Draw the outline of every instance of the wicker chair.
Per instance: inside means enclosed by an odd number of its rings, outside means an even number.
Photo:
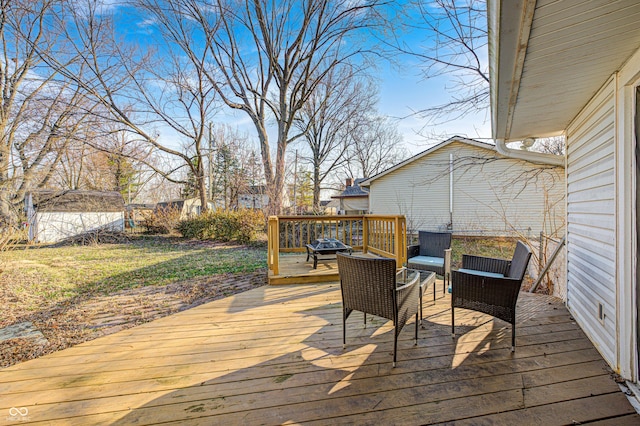
[[[529,248],[522,242],[518,240],[512,260],[506,260],[467,255],[463,255],[462,268],[452,272],[452,293],[451,297],[452,311],[452,336],[455,337],[455,323],[454,308],[459,307],[485,313],[510,323],[512,327],[512,351],[515,351],[515,339],[516,305],[519,292],[531,255]]]
[[[410,317],[415,315],[415,344],[417,344],[418,332],[419,274],[410,274],[405,284],[402,280],[405,271],[396,272],[396,259],[355,257],[347,254],[337,253],[337,260],[340,277],[343,305],[343,345],[346,346],[346,321],[350,314],[355,310],[363,312],[366,326],[366,313],[392,320],[394,325],[394,341],[393,366],[395,367],[397,356],[397,345],[398,335]]]
[[[443,233],[422,231],[419,231],[419,244],[409,246],[407,250],[407,267],[411,269],[435,272],[437,274],[443,277],[443,294],[447,286],[447,281],[450,281],[451,267],[451,233],[447,232]]]

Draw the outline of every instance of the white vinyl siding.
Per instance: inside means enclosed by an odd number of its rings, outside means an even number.
[[[34,230],[33,235],[36,241],[42,243],[52,243],[90,231],[98,229],[102,229],[120,232],[124,231],[124,212],[84,212],[80,213],[68,212],[41,212],[34,215],[35,220],[33,224]]]
[[[567,304],[578,322],[610,365],[616,365],[616,241],[615,154],[614,150],[615,134],[615,84],[612,78],[578,116],[567,130],[567,186],[568,190],[567,211],[568,220],[567,247]],[[605,318],[602,323],[598,318],[599,303],[603,303]]]
[[[370,208],[373,214],[405,214],[408,230],[446,230],[450,221],[449,206],[450,176],[449,172],[450,154],[453,154],[453,218],[452,229],[454,233],[473,235],[517,235],[523,237],[537,237],[542,229],[548,234],[562,229],[564,225],[564,169],[538,165],[500,156],[492,149],[455,141],[372,181],[370,187]]]

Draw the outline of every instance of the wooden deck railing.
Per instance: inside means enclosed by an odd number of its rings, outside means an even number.
[[[404,216],[374,215],[351,215],[347,216],[269,216],[268,233],[268,264],[274,275],[279,275],[279,253],[289,253],[306,252],[305,246],[317,238],[335,238],[351,246],[356,250],[365,253],[370,252],[381,256],[395,258],[399,267],[406,261],[406,221]]]

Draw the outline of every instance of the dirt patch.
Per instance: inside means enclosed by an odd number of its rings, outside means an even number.
[[[215,300],[265,285],[267,275],[265,270],[259,270],[251,273],[222,274],[192,279],[163,286],[151,286],[129,289],[107,295],[98,295],[82,299],[77,299],[17,318],[15,322],[30,322],[36,330],[42,333],[44,339],[17,337],[0,342],[0,369],[109,334],[113,333]],[[2,304],[10,301],[3,299]]]

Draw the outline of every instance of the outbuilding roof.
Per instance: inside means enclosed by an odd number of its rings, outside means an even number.
[[[369,188],[361,188],[361,183],[367,180],[367,178],[357,178],[351,186],[346,187],[344,191],[338,195],[331,197],[334,198],[340,198],[361,197],[369,197]]]
[[[100,191],[67,190],[67,191],[43,190],[30,192],[34,209],[39,212],[120,212],[124,211],[125,207],[124,199],[120,193],[115,191],[110,191],[106,192]]]

